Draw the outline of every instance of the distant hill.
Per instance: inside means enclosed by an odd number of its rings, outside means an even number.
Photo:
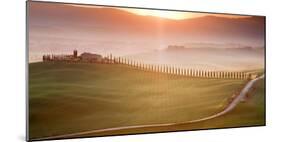
[[[264,48],[240,47],[242,48],[198,48],[168,47],[167,49],[161,50],[132,55],[133,56],[127,56],[128,58],[145,62],[151,64],[164,64],[176,66],[192,68],[196,69],[213,70],[241,71],[242,70],[255,70],[264,68]]]
[[[86,31],[104,31],[119,32],[144,35],[150,34],[154,35],[158,35],[160,31],[163,36],[173,35],[205,39],[224,38],[231,38],[233,41],[238,40],[249,39],[256,40],[264,38],[264,17],[255,17],[233,18],[211,16],[207,16],[181,20],[174,20],[150,16],[142,16],[130,13],[119,9],[107,7],[92,8],[84,7],[78,7],[62,4],[35,3],[37,2],[31,4],[30,15],[30,24],[34,25],[38,24],[47,26],[54,26],[58,28]]]
[[[203,43],[189,43],[191,44],[181,45],[170,45],[164,50],[171,51],[176,51],[199,50],[205,50],[216,51],[223,50],[236,51],[240,50],[241,51],[264,51],[264,47],[258,46],[259,47],[245,46],[233,44],[221,44]]]

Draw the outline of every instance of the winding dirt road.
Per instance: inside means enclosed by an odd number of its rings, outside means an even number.
[[[237,97],[222,111],[213,115],[203,118],[189,121],[180,123],[175,123],[159,124],[145,125],[131,126],[127,126],[111,128],[101,129],[97,130],[93,130],[75,133],[61,135],[55,136],[46,137],[32,140],[42,140],[55,139],[66,138],[77,137],[82,135],[86,135],[88,134],[104,132],[111,131],[129,129],[139,128],[156,127],[161,127],[177,125],[182,124],[186,124],[204,121],[212,119],[218,117],[227,113],[234,109],[241,100],[244,99],[244,98],[248,92],[252,87],[254,84],[254,83],[263,78],[264,78],[264,75],[261,76],[252,80],[248,82]]]

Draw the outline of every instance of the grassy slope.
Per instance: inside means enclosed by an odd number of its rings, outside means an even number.
[[[226,104],[229,97],[235,92],[239,91],[245,82],[237,80],[207,79],[180,77],[141,71],[120,65],[89,64],[37,63],[33,63],[29,65],[30,72],[29,80],[30,122],[30,137],[34,138],[71,133],[90,130],[114,127],[148,124],[168,123],[188,121],[208,116],[222,110]]]
[[[232,127],[251,126],[264,126],[265,124],[265,104],[264,83],[264,79],[262,79],[255,84],[254,88],[250,93],[249,97],[246,102],[241,102],[235,109],[228,113],[222,116],[209,120],[201,122],[188,124],[181,124],[172,126],[158,127],[153,127],[138,129],[127,129],[115,131],[111,131],[99,133],[93,133],[79,136],[81,137],[84,136],[90,136],[109,135],[137,133],[160,132],[170,131],[187,130],[207,129],[212,128],[228,128]]]

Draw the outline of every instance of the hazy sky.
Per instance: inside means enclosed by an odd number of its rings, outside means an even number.
[[[161,49],[165,49],[169,45],[182,45],[187,46],[191,43],[202,43],[202,47],[209,47],[205,45],[216,43],[227,47],[230,45],[241,46],[263,47],[264,41],[264,17],[237,16],[233,15],[211,14],[188,12],[182,12],[166,11],[120,8],[88,6],[82,6],[54,3],[29,2],[29,43],[30,61],[40,61],[43,54],[70,54],[76,48],[80,53],[85,52],[93,52],[104,55],[111,53],[120,56],[134,55],[146,52],[150,52]]]
[[[206,16],[215,16],[233,18],[244,18],[249,16],[230,15],[224,14],[218,14],[204,13],[200,13],[181,11],[168,11],[149,9],[142,9],[124,8],[116,8],[122,10],[139,15],[146,16],[152,16],[164,18],[175,20],[181,20],[186,19],[199,17]],[[69,5],[78,7],[95,8],[105,8],[101,6],[85,5],[79,5],[71,4]]]

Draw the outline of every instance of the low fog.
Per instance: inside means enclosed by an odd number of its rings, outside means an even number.
[[[195,48],[173,49],[168,49],[160,50],[138,54],[131,56],[127,56],[127,58],[149,64],[156,64],[190,68],[195,69],[199,69],[221,71],[238,71],[247,70],[264,69],[264,49],[262,48],[241,47],[237,48],[206,48]]]

